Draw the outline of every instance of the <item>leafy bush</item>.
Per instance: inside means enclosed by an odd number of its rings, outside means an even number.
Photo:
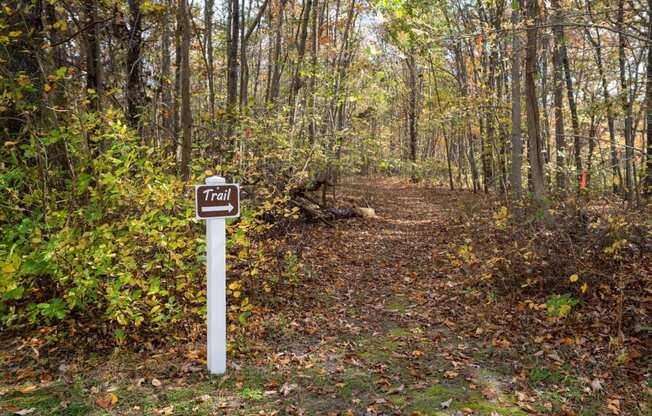
[[[173,158],[159,155],[156,149],[142,145],[120,121],[112,120],[109,113],[104,123],[96,125],[92,138],[87,142],[81,122],[57,129],[42,137],[34,136],[26,143],[7,146],[0,150],[2,169],[0,184],[3,200],[0,210],[0,324],[5,329],[56,324],[63,321],[69,326],[111,335],[119,342],[132,335],[159,334],[162,328],[186,330],[190,322],[203,319],[205,311],[205,248],[203,224],[195,219],[191,187],[175,176]],[[298,265],[286,262],[275,253],[282,251],[281,240],[263,244],[258,240],[273,227],[265,218],[296,217],[296,211],[286,208],[284,193],[263,183],[243,204],[241,219],[228,222],[230,320],[235,325],[243,324],[254,309],[250,294],[270,292],[280,285],[279,278],[292,271],[286,280],[294,280]],[[56,166],[45,161],[48,148],[63,143],[69,155],[75,156],[68,166]],[[272,157],[279,152],[267,151],[266,163],[273,164]],[[249,170],[263,172],[261,166],[254,164]],[[34,158],[44,161],[41,165],[33,163]],[[202,178],[193,178],[191,182],[200,183]],[[245,176],[244,170],[232,175]]]

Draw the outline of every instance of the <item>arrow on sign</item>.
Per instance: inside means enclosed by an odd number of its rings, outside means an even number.
[[[201,211],[204,212],[217,212],[226,211],[226,212],[230,211],[234,208],[232,204],[230,202],[228,205],[222,206],[209,206],[201,207]]]

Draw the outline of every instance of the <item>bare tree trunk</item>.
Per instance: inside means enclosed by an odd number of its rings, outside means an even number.
[[[210,121],[209,125],[213,126],[215,122],[215,98],[214,75],[213,39],[213,24],[214,4],[214,0],[205,0],[204,8],[205,40],[205,45],[207,68],[208,94]]]
[[[619,39],[618,50],[619,69],[621,90],[620,92],[622,105],[624,116],[625,156],[625,179],[626,193],[628,201],[633,202],[635,193],[634,191],[633,158],[632,115],[631,103],[629,99],[629,88],[627,84],[626,73],[625,69],[626,61],[625,53],[626,41],[624,34],[622,32],[624,29],[624,0],[619,0],[617,27],[619,31],[618,38]]]
[[[279,10],[278,12],[276,29],[274,50],[273,54],[272,63],[273,67],[269,93],[269,101],[274,103],[277,99],[280,91],[281,65],[280,59],[282,46],[282,40],[284,13],[284,8],[287,0],[280,0]]]
[[[410,51],[406,60],[408,72],[408,84],[409,92],[408,115],[409,145],[409,159],[411,163],[410,170],[410,174],[412,182],[417,182],[416,172],[417,136],[417,92],[417,65],[414,51]]]
[[[297,59],[290,87],[289,97],[290,117],[294,119],[294,110],[296,97],[301,87],[301,73],[302,65],[305,53],[305,49],[307,38],[309,21],[312,5],[312,0],[305,0],[302,16],[300,38],[299,36],[297,51]]]
[[[512,32],[512,54],[511,81],[512,85],[511,92],[512,96],[511,113],[512,128],[511,135],[511,174],[510,180],[513,193],[515,197],[520,198],[522,190],[522,161],[523,147],[521,127],[521,70],[520,66],[521,48],[520,36],[516,29],[520,19],[522,4],[522,0],[517,0],[518,7],[512,9],[512,14],[511,21],[514,28]]]
[[[308,98],[309,124],[308,131],[310,144],[313,145],[316,137],[316,121],[315,119],[316,115],[315,106],[316,102],[315,91],[315,82],[317,66],[317,55],[319,42],[318,38],[319,34],[318,18],[319,12],[319,4],[318,0],[314,0],[312,23],[311,46],[311,65]]]
[[[172,0],[166,0],[166,7],[165,20],[161,37],[161,52],[162,56],[161,63],[161,78],[159,83],[162,90],[162,101],[163,109],[162,109],[164,133],[167,139],[173,134],[174,129],[172,113],[174,105],[173,102],[173,93],[170,88],[171,74],[171,61],[170,38],[170,32],[169,25],[172,23],[170,17],[172,16],[171,12],[173,5]]]
[[[229,0],[229,31],[228,36],[227,59],[227,112],[230,118],[234,117],[234,113],[238,105],[238,49],[240,34],[240,28],[239,30],[240,21],[239,0]]]
[[[563,57],[562,50],[564,39],[561,18],[558,1],[556,0],[552,3],[555,9],[553,12],[553,32],[554,36],[553,67],[553,91],[554,99],[556,162],[556,185],[559,192],[565,193],[567,185],[566,172],[566,146],[564,126],[563,103]]]
[[[127,122],[132,128],[137,129],[139,134],[142,135],[142,128],[140,120],[140,116],[142,109],[142,101],[143,93],[142,89],[141,70],[142,65],[141,58],[142,28],[140,6],[140,0],[128,0],[130,21],[128,45],[126,64],[127,80],[126,88],[127,110],[126,118]]]
[[[552,5],[555,10],[555,15],[556,19],[559,24],[556,28],[556,32],[555,37],[558,41],[559,54],[561,55],[565,77],[565,81],[567,92],[567,98],[571,115],[571,122],[573,130],[574,142],[574,159],[576,171],[576,176],[578,183],[582,172],[581,147],[579,122],[572,78],[571,76],[565,37],[562,24],[564,19],[559,0],[553,0]]]
[[[184,8],[180,7],[181,3],[185,0],[176,0],[176,19],[175,42],[175,75],[173,101],[173,139],[176,156],[179,160],[181,146],[180,139],[181,124],[180,117],[181,80],[182,54],[182,39],[184,12]]]
[[[84,3],[84,9],[89,28],[86,34],[86,91],[89,107],[93,111],[100,111],[101,107],[102,85],[99,36],[96,13],[97,5],[95,0]]]
[[[600,78],[603,97],[606,106],[609,135],[610,151],[610,159],[612,174],[612,187],[613,193],[617,194],[623,186],[623,180],[617,153],[616,145],[615,124],[613,106],[608,88],[608,84],[604,69],[602,54],[602,46],[599,29],[597,30],[595,40],[591,34],[590,29],[586,29],[587,36],[595,51],[597,68]],[[586,5],[589,16],[592,20],[591,0],[587,0]]]
[[[537,43],[539,18],[538,17],[538,0],[527,0],[527,17],[532,22],[528,24],[527,31],[526,63],[525,70],[525,87],[529,144],[529,154],[532,177],[532,187],[535,197],[540,203],[544,201],[545,195],[545,190],[539,128],[539,112],[536,94],[536,88],[535,81],[536,73]]]
[[[181,34],[181,45],[180,49],[181,55],[181,124],[182,136],[181,162],[180,171],[182,176],[186,181],[190,176],[190,164],[192,145],[192,116],[190,106],[190,67],[189,58],[191,33],[187,0],[179,0],[179,16],[181,20],[182,33]]]
[[[649,197],[652,196],[652,0],[648,0],[648,31],[646,79],[646,92],[645,101],[647,126],[646,131],[647,140],[646,159],[645,195]]]
[[[260,22],[270,0],[264,0],[252,23],[246,31],[244,31],[244,22],[242,28],[241,53],[240,51],[241,62],[240,97],[240,103],[241,107],[246,106],[249,99],[248,96],[249,68],[247,54],[249,41],[256,28]],[[257,92],[258,76],[261,62],[260,57],[260,49],[258,52],[258,58],[256,62],[256,75],[254,93],[254,102]]]

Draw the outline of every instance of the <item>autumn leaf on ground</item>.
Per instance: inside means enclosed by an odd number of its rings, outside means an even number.
[[[33,408],[27,408],[29,409],[24,409],[12,411],[14,415],[22,416],[32,414],[37,409]]]
[[[450,398],[449,399],[445,401],[440,403],[440,407],[443,409],[448,409],[452,403],[454,399]]]
[[[29,384],[19,389],[19,392],[25,394],[31,393],[37,389],[37,386],[33,384]]]
[[[450,379],[452,379],[458,377],[459,373],[454,371],[449,371],[451,370],[444,372],[444,377]]]
[[[174,406],[172,405],[170,405],[157,410],[156,409],[156,414],[161,415],[173,415],[174,410]]]
[[[298,385],[296,384],[290,384],[286,382],[280,389],[280,391],[283,396],[287,396],[290,392],[298,388]]]
[[[110,410],[112,408],[117,404],[118,400],[118,399],[117,395],[113,393],[109,393],[109,394],[101,398],[96,399],[95,403],[100,407],[106,410]]]
[[[156,387],[160,387],[162,386],[162,382],[156,378],[153,378],[151,381],[152,386]]]
[[[496,399],[497,396],[495,391],[493,388],[489,387],[486,387],[481,390],[483,397],[484,397],[488,400],[492,400]]]

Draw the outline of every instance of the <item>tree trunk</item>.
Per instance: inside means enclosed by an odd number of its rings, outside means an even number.
[[[305,0],[302,16],[300,36],[298,40],[297,55],[297,59],[290,87],[289,98],[290,116],[293,120],[294,114],[295,100],[301,86],[301,73],[302,65],[305,53],[305,49],[307,38],[309,21],[312,5],[312,0]]]
[[[629,202],[634,202],[634,194],[633,157],[632,116],[631,103],[629,99],[629,88],[627,84],[625,64],[626,66],[626,59],[625,55],[626,41],[625,36],[622,32],[624,29],[624,0],[619,0],[617,27],[619,31],[618,38],[618,54],[620,81],[621,90],[620,95],[624,116],[625,155],[625,179],[626,195]]]
[[[87,22],[89,28],[86,34],[86,96],[89,103],[89,109],[92,111],[101,111],[102,85],[99,34],[96,12],[98,3],[94,0],[83,3]]]
[[[571,75],[565,38],[564,35],[563,26],[558,26],[559,47],[563,65],[565,77],[565,81],[567,92],[567,98],[571,115],[571,121],[574,139],[574,159],[576,171],[576,176],[579,186],[579,180],[582,173],[581,146],[579,121],[572,79]],[[552,4],[554,8],[559,22],[563,24],[563,17],[559,0],[553,0]]]
[[[553,62],[553,93],[554,99],[556,163],[556,182],[557,190],[563,194],[566,190],[567,185],[566,180],[566,147],[564,126],[563,103],[563,58],[562,49],[564,40],[562,24],[558,1],[554,0],[552,4],[555,9],[553,12],[553,29],[554,39]]]
[[[212,36],[213,28],[214,0],[205,0],[204,10],[205,32],[205,45],[207,68],[208,94],[208,98],[210,121],[209,125],[213,126],[215,122],[215,99],[214,76],[213,38]]]
[[[175,76],[173,100],[173,138],[176,156],[179,161],[181,147],[180,136],[181,127],[180,114],[181,82],[182,52],[182,38],[184,14],[184,9],[180,4],[185,0],[176,0],[176,19],[175,42]]]
[[[647,142],[646,159],[645,195],[649,197],[652,196],[652,0],[648,0],[648,31],[646,79],[646,95],[645,99],[647,127],[646,131]]]
[[[189,58],[191,33],[187,0],[179,0],[179,16],[181,19],[182,34],[181,32],[181,45],[180,49],[181,55],[181,123],[182,136],[181,163],[180,171],[182,176],[186,181],[190,176],[190,164],[192,145],[192,118],[190,104],[190,67]]]
[[[532,177],[532,187],[535,199],[542,203],[545,197],[545,190],[539,128],[539,112],[536,94],[536,87],[535,82],[536,72],[538,25],[539,24],[538,11],[538,0],[527,0],[527,18],[532,22],[528,24],[527,31],[526,63],[525,72],[525,88],[529,145],[529,154]]]
[[[411,51],[406,60],[408,71],[409,94],[408,117],[409,143],[410,175],[413,182],[417,181],[416,172],[417,137],[417,86],[417,64],[415,58],[414,51]]]
[[[586,29],[587,36],[595,51],[597,67],[601,83],[602,94],[607,110],[607,118],[609,134],[610,152],[610,159],[612,174],[612,189],[614,194],[618,194],[623,186],[623,180],[617,153],[616,142],[614,113],[613,106],[608,88],[608,84],[604,69],[602,54],[602,46],[599,29],[597,30],[595,40],[591,35],[590,29]],[[592,21],[591,0],[586,1],[587,12]]]
[[[520,19],[522,0],[517,0],[517,8],[512,9],[512,14],[511,21],[514,28],[512,32],[512,43],[511,92],[512,96],[511,113],[511,122],[512,126],[511,137],[511,174],[510,180],[513,193],[516,198],[520,198],[522,191],[522,161],[523,147],[521,127],[521,76],[520,59],[521,55],[520,50],[521,47],[520,36],[516,29]]]
[[[228,0],[229,4],[229,28],[228,35],[227,58],[227,112],[229,117],[233,119],[238,103],[238,49],[240,34],[240,28],[239,30],[240,21],[239,0]]]
[[[142,28],[140,6],[140,0],[128,0],[130,25],[129,26],[129,33],[128,46],[126,62],[127,82],[126,87],[127,111],[126,117],[127,123],[141,135],[142,133],[140,118],[142,107],[142,100],[143,92],[141,86],[141,68],[142,66],[141,57]]]
[[[170,38],[170,31],[169,27],[172,23],[170,17],[172,16],[171,11],[173,8],[172,0],[166,0],[166,6],[165,19],[161,36],[161,52],[162,56],[161,63],[161,72],[160,87],[162,90],[162,103],[163,107],[162,111],[163,123],[165,138],[169,139],[172,135],[174,130],[173,119],[172,115],[174,106],[173,101],[173,93],[170,86],[171,80],[171,61]],[[165,146],[169,145],[166,142]]]
[[[280,90],[281,67],[280,56],[281,56],[283,27],[284,13],[284,8],[287,0],[280,0],[280,2],[277,19],[275,39],[272,62],[272,74],[270,82],[269,97],[269,102],[274,102],[277,100]]]

